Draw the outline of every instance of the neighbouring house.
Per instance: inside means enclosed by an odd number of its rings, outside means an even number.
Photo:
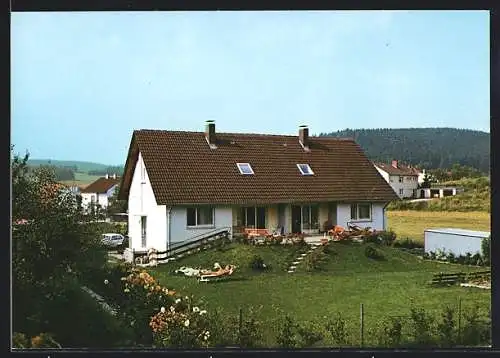
[[[450,252],[457,256],[469,254],[473,255],[477,253],[481,254],[481,248],[482,240],[490,236],[490,232],[477,231],[451,228],[445,228],[443,229],[428,229],[424,231],[425,245],[425,252],[429,253],[430,252],[444,251],[446,253]]]
[[[82,199],[82,205],[84,209],[88,209],[91,204],[98,205],[103,209],[107,208],[109,203],[109,199],[113,194],[116,187],[120,182],[120,178],[117,178],[115,174],[111,176],[107,175],[98,179],[80,191]]]
[[[386,181],[392,187],[394,191],[401,199],[408,198],[412,198],[416,197],[416,191],[419,186],[419,182],[422,181],[425,174],[425,170],[421,171],[413,167],[400,164],[397,160],[392,160],[391,164],[379,163],[374,163],[374,166]]]
[[[208,235],[219,229],[227,230],[231,234],[244,228],[263,228],[271,232],[315,234],[321,231],[324,223],[346,226],[349,222],[379,230],[386,229],[385,206],[397,198],[390,186],[379,175],[360,147],[351,139],[320,137],[310,137],[307,126],[300,126],[299,136],[232,133],[216,133],[214,121],[208,121],[204,132],[192,132],[142,129],[133,132],[118,198],[128,201],[128,228],[131,249],[139,251],[153,248],[161,251],[168,250],[180,242]]]

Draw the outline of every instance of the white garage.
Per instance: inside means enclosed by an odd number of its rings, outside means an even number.
[[[424,231],[425,243],[425,253],[434,252],[441,250],[447,253],[452,252],[455,256],[466,255],[469,251],[472,255],[476,253],[481,254],[481,244],[483,239],[490,236],[490,232],[477,231],[451,228],[444,228],[440,229],[428,229]]]

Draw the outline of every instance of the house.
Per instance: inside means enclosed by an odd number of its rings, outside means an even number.
[[[116,187],[119,183],[120,179],[115,176],[117,175],[109,176],[107,173],[106,176],[98,179],[83,189],[81,191],[82,205],[86,210],[89,206],[91,204],[99,205],[103,209],[107,208],[109,203],[109,199],[113,194]]]
[[[433,185],[432,184],[431,188],[421,188],[417,190],[416,198],[421,198],[429,199],[434,198],[441,198],[449,196],[454,196],[465,191],[463,190],[465,189],[451,186]]]
[[[180,242],[207,235],[222,228],[230,233],[243,228],[265,228],[271,232],[277,229],[284,233],[319,233],[325,222],[346,226],[349,222],[379,230],[386,228],[385,206],[397,198],[390,186],[381,178],[361,149],[353,140],[325,137],[309,137],[309,128],[300,126],[299,136],[229,133],[216,133],[214,122],[209,121],[204,132],[192,132],[142,129],[133,132],[119,194],[120,200],[128,200],[128,225],[131,249],[139,251],[152,248],[163,251]]]
[[[477,231],[452,228],[446,228],[442,229],[428,229],[424,231],[425,245],[425,253],[442,251],[446,253],[450,252],[457,256],[469,253],[472,255],[482,252],[481,247],[483,239],[490,237],[490,232]]]
[[[383,163],[374,163],[374,166],[386,181],[392,187],[394,191],[401,199],[408,198],[414,198],[416,195],[416,191],[419,185],[419,182],[422,182],[425,175],[425,171],[421,171],[413,167],[400,164],[397,160],[392,160],[390,165]]]

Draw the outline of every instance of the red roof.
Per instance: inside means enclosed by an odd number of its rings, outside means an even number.
[[[420,175],[420,171],[416,168],[404,165],[399,164],[398,162],[397,167],[397,168],[391,165],[392,164],[378,163],[374,163],[375,165],[389,174],[394,175],[416,176]]]
[[[190,132],[155,130],[139,130],[133,132],[119,195],[122,200],[127,198],[139,151],[143,158],[156,200],[158,205],[199,204],[261,204],[303,202],[355,201],[387,202],[398,199],[393,190],[368,160],[361,149],[353,140],[328,137],[310,137],[310,151],[305,151],[296,136],[251,134],[216,133],[216,149],[210,148],[203,132]],[[254,175],[241,175],[235,163],[250,163],[254,171]],[[309,176],[301,175],[296,165],[302,163],[308,163],[315,174]]]
[[[114,186],[120,183],[120,178],[112,179],[114,178],[109,178],[101,177],[83,189],[82,188],[81,193],[105,193]]]

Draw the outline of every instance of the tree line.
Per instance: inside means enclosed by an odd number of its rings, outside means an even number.
[[[319,136],[347,137],[354,138],[371,160],[389,163],[394,159],[407,164],[428,169],[450,168],[456,164],[477,169],[481,172],[488,173],[490,166],[490,134],[485,132],[464,129],[446,128],[416,128],[398,129],[383,128],[379,129],[349,129],[328,133],[320,133]]]
[[[58,181],[66,181],[75,180],[76,174],[79,170],[77,166],[59,166],[48,164],[47,165],[33,166],[27,166],[28,170],[32,172],[38,168],[43,168],[54,172],[55,178]],[[115,174],[118,176],[122,176],[124,170],[123,166],[110,166],[106,168],[101,170],[91,170],[87,172],[88,175],[99,176],[104,176],[107,174],[111,175]]]
[[[107,174],[111,175],[116,174],[117,176],[121,176],[122,175],[124,170],[123,166],[109,166],[102,170],[92,170],[88,171],[89,176],[90,175],[103,176]]]

